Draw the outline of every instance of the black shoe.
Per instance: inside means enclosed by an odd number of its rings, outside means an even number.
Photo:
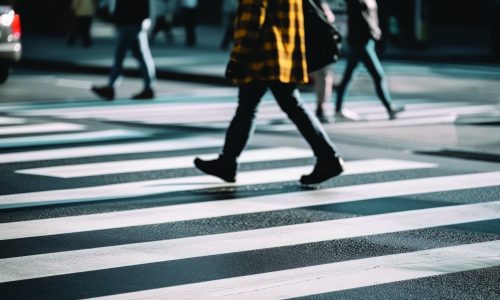
[[[322,110],[317,110],[316,112],[316,116],[320,122],[320,123],[325,124],[331,123],[330,122],[330,118],[326,115],[325,114]]]
[[[146,88],[141,92],[137,94],[132,96],[132,99],[139,100],[149,99],[153,99],[155,97],[154,92],[151,88]]]
[[[303,175],[300,180],[300,183],[304,185],[314,185],[319,184],[325,181],[341,174],[344,170],[344,163],[342,159],[338,157],[326,159],[318,159],[318,160],[312,172],[308,175]]]
[[[397,114],[401,113],[401,112],[405,111],[405,107],[403,106],[395,106],[397,107],[392,107],[390,111],[388,112],[390,121],[391,120],[393,120],[397,118]]]
[[[237,164],[235,163],[230,163],[223,161],[219,158],[214,160],[203,160],[197,157],[194,161],[195,166],[204,173],[218,177],[227,182],[233,183],[236,181],[235,176],[236,178]]]
[[[107,86],[103,86],[101,87],[92,87],[91,90],[98,96],[107,100],[113,100],[115,96],[114,88]]]

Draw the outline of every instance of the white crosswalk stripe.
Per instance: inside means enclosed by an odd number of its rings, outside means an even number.
[[[233,102],[209,103],[183,103],[159,102],[148,104],[136,104],[127,102],[119,105],[103,105],[76,107],[29,108],[15,113],[16,115],[25,116],[49,116],[67,119],[95,119],[145,124],[163,125],[174,124],[192,126],[193,122],[197,124],[205,124],[210,127],[214,127],[212,123],[223,123],[227,128],[227,123],[233,115],[237,103]],[[362,118],[362,122],[337,122],[330,125],[334,128],[344,129],[355,128],[393,127],[428,124],[453,123],[458,115],[471,115],[479,113],[489,112],[496,109],[496,105],[474,105],[463,102],[431,102],[425,99],[400,101],[405,105],[406,109],[397,120],[387,120],[387,113],[376,99],[353,102],[347,101],[345,105],[347,109],[351,110],[359,114]],[[277,131],[285,131],[296,130],[292,124],[282,125],[272,124],[277,120],[286,120],[286,116],[272,99],[268,99],[262,103],[259,113],[259,121],[268,125],[267,130],[272,130],[275,126]],[[314,105],[310,103],[312,98],[308,93],[303,97],[307,99],[312,110]],[[222,99],[228,99],[225,95]]]
[[[245,150],[240,162],[249,169],[239,171],[236,184],[228,184],[214,177],[194,174],[193,157],[214,157],[223,143],[221,139],[198,136],[156,137],[152,131],[114,128],[95,132],[75,119],[95,119],[156,124],[185,124],[189,126],[212,126],[231,117],[235,103],[177,103],[159,102],[152,104],[90,105],[78,108],[61,106],[45,110],[33,108],[17,115],[24,115],[22,121],[4,119],[6,126],[0,126],[0,134],[15,136],[0,140],[0,167],[5,178],[0,184],[9,183],[9,178],[35,178],[46,183],[27,191],[13,193],[0,189],[0,292],[10,296],[17,291],[29,292],[35,286],[42,290],[58,284],[71,291],[89,291],[83,297],[130,299],[278,299],[309,296],[440,276],[500,267],[500,240],[498,231],[455,233],[451,242],[434,233],[454,227],[477,226],[500,221],[500,198],[495,192],[500,186],[500,172],[491,167],[479,172],[466,171],[445,173],[439,160],[378,158],[346,161],[346,171],[340,179],[329,186],[311,190],[301,189],[290,184],[312,170],[309,159],[314,157],[310,150],[279,145]],[[356,102],[350,105],[372,121],[332,124],[340,128],[399,126],[430,122],[450,122],[455,113],[467,110],[461,103],[408,103],[410,111],[395,121],[380,120],[383,113],[378,103]],[[308,252],[318,244],[341,245],[348,242],[358,245],[360,238],[369,246],[358,254],[328,252],[329,259],[307,261],[294,267],[273,263],[244,262],[256,268],[238,267],[239,261],[256,254]],[[144,274],[155,267],[154,276],[179,272],[177,281],[147,286],[133,278],[123,282],[114,279],[114,275],[126,276],[134,267]],[[440,194],[466,195],[477,190],[488,190],[487,196],[480,199],[441,201]],[[261,123],[270,122],[283,117],[274,103],[264,103]],[[432,243],[424,244],[403,235],[432,230]],[[87,288],[85,279],[95,276],[105,285],[109,279],[110,290],[100,291],[98,287]],[[161,170],[167,174],[182,171],[182,175],[150,179],[135,175]],[[35,125],[24,121],[34,116],[53,116],[58,120]],[[347,213],[322,209],[350,204],[355,208]],[[194,265],[204,270],[204,276],[196,277],[185,269]],[[46,148],[9,152],[8,147],[51,146]],[[398,203],[378,211],[362,210],[383,203]],[[288,124],[271,124],[269,130],[287,130]],[[27,217],[18,217],[30,209],[40,213]],[[135,232],[143,237],[138,239],[119,232]],[[472,112],[487,110],[489,106],[473,106]],[[269,222],[278,214],[284,222]],[[387,236],[382,243],[369,240]],[[134,199],[149,199],[145,205]],[[161,232],[162,228],[171,228],[172,232]],[[44,297],[59,298],[47,292]],[[133,142],[129,138],[148,138]],[[83,143],[74,147],[66,146],[73,143]],[[228,259],[225,264],[216,259]],[[258,224],[246,224],[257,220]]]
[[[237,183],[226,183],[212,176],[199,176],[143,181],[72,189],[54,190],[6,195],[0,195],[0,209],[45,205],[49,205],[90,201],[101,201],[134,197],[147,196],[173,192],[197,190],[211,188],[231,187],[249,185],[265,184],[298,180],[301,175],[311,171],[311,166],[301,166],[275,169],[244,172],[240,172]],[[427,168],[436,167],[432,164],[392,160],[364,160],[347,162],[347,171],[343,175],[357,174],[407,169]]]
[[[113,162],[98,163],[92,164],[68,165],[63,166],[32,169],[18,170],[17,173],[66,178],[115,174],[131,172],[162,170],[193,167],[193,156],[179,156],[181,157],[132,160]],[[289,159],[308,158],[314,156],[311,151],[301,149],[286,147],[276,147],[278,148],[255,150],[249,150],[244,152],[240,160],[241,163],[264,161],[268,161]],[[203,159],[215,159],[213,154],[208,156],[202,156]]]
[[[0,260],[0,267],[3,271],[0,277],[0,282],[5,282],[83,272],[143,264],[229,253],[288,246],[329,240],[340,239],[433,227],[450,225],[458,223],[475,222],[500,218],[500,201],[483,204],[466,205],[458,207],[449,207],[407,212],[313,223],[230,233],[151,242],[73,251],[3,259]],[[500,263],[500,256],[496,262]]]
[[[171,287],[103,297],[96,299],[153,299],[157,298],[190,299],[284,299],[345,290],[408,280],[435,276],[484,268],[500,266],[500,241],[494,241],[453,247],[440,248],[424,251],[413,252],[402,254],[383,256],[289,270],[204,282]]]
[[[263,212],[358,201],[386,197],[390,197],[455,190],[461,190],[499,185],[500,172],[491,173],[440,177],[408,180],[371,184],[367,184],[305,192],[289,193],[284,197],[280,195],[274,195],[186,204],[127,211],[40,220],[16,222],[0,224],[0,240],[72,233],[117,228],[128,226],[139,226],[199,219]]]

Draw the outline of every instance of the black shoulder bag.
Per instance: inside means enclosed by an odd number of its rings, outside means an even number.
[[[313,72],[327,65],[337,61],[340,55],[342,38],[339,32],[335,26],[329,22],[321,7],[313,0],[303,0],[304,24],[306,51],[306,57],[308,72]]]

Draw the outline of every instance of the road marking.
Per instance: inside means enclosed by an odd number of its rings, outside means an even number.
[[[407,180],[332,188],[315,191],[287,193],[285,198],[283,194],[224,200],[159,207],[88,215],[5,223],[0,224],[0,240],[73,233],[117,228],[158,224],[244,214],[257,213],[316,206],[408,195],[488,187],[500,185],[499,179],[500,172],[488,173]]]
[[[226,187],[234,187],[247,185],[266,184],[299,180],[300,175],[311,171],[311,166],[296,167],[253,171],[238,173],[238,183],[226,183],[217,178],[208,175],[133,182],[81,188],[54,190],[6,195],[0,195],[0,209],[33,206],[81,202],[92,201],[102,201],[120,198],[121,199],[174,192]],[[345,175],[399,170],[404,169],[433,168],[435,164],[406,161],[373,159],[375,160],[366,160],[347,162]]]
[[[76,88],[81,89],[90,90],[92,83],[89,81],[77,80],[71,79],[67,79],[57,78],[55,84],[56,86],[65,87]]]
[[[0,139],[0,148],[18,147],[35,146],[59,144],[67,144],[83,142],[89,142],[107,140],[105,141],[129,138],[138,138],[150,136],[150,134],[139,131],[116,129],[110,129],[112,130],[107,130],[92,132],[88,132],[67,134],[45,135],[26,137],[4,138]]]
[[[243,231],[175,239],[96,248],[0,259],[0,282],[6,282],[115,268],[207,256],[266,249],[326,241],[414,230],[465,223],[485,221],[500,218],[500,200],[495,202],[434,208],[336,220]],[[500,251],[495,254],[500,257]]]
[[[42,133],[53,132],[59,132],[78,131],[85,130],[86,126],[79,124],[68,123],[58,122],[52,122],[54,123],[32,124],[26,125],[8,126],[0,127],[0,135],[30,134]]]
[[[162,158],[131,160],[86,164],[68,165],[52,167],[18,170],[16,173],[65,178],[73,178],[89,176],[94,176],[114,174],[160,170],[167,170],[193,167],[193,155],[185,156]],[[271,148],[245,151],[241,157],[240,162],[242,163],[266,161],[294,159],[313,157],[313,153],[309,150],[287,147],[279,147],[275,148]],[[205,159],[215,159],[214,154],[199,156]]]
[[[192,138],[186,138],[171,140],[148,142],[144,142],[128,143],[116,145],[94,146],[77,147],[48,150],[40,150],[24,152],[0,154],[0,163],[9,163],[47,160],[75,158],[127,154],[167,151],[197,149],[209,147],[214,147],[222,145],[223,141],[218,139],[198,137]]]
[[[164,288],[154,289],[102,297],[97,299],[157,299],[166,298],[179,300],[184,299],[286,299],[384,284],[453,273],[470,271],[485,268],[500,266],[500,241],[487,242],[441,248],[361,259],[279,271],[203,282],[189,284]]]
[[[7,125],[22,124],[26,123],[26,120],[21,118],[5,117],[0,117],[0,125]]]

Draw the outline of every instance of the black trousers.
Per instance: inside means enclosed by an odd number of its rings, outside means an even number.
[[[74,18],[71,30],[68,36],[67,41],[68,44],[73,44],[77,38],[81,38],[82,42],[84,46],[90,46],[92,42],[90,33],[92,21],[92,16],[79,16]]]
[[[296,84],[290,84],[275,82],[253,81],[249,83],[241,85],[239,89],[239,102],[234,116],[226,133],[226,137],[221,158],[230,162],[236,162],[245,147],[253,134],[255,129],[255,119],[259,104],[266,91],[270,89],[278,104],[296,126],[311,147],[316,157],[320,159],[324,158],[328,159],[337,156],[337,150],[335,146],[331,141],[318,120],[305,106],[301,98]]]

